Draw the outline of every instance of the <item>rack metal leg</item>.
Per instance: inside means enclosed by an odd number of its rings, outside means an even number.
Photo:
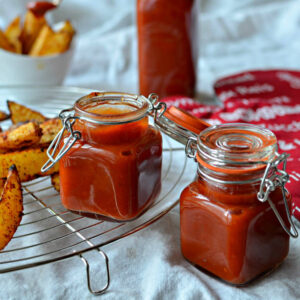
[[[105,262],[107,278],[105,286],[99,290],[93,290],[91,286],[91,280],[90,267],[88,262],[87,259],[82,256],[82,254],[79,255],[84,264],[86,268],[87,278],[87,285],[90,292],[91,293],[94,295],[100,295],[104,293],[108,288],[110,284],[110,279],[109,264],[109,260],[106,254],[102,250],[98,248],[99,255],[100,254],[103,258]]]

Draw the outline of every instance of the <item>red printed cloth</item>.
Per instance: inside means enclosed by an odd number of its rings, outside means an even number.
[[[205,120],[211,124],[239,122],[244,122],[261,125],[269,129],[276,134],[278,141],[279,153],[285,152],[290,154],[287,165],[287,171],[290,175],[290,179],[286,186],[292,195],[292,211],[295,217],[300,221],[300,111],[300,72],[285,70],[270,70],[266,71],[249,71],[222,78],[214,84],[215,95],[220,99],[223,104],[222,106],[209,106],[198,103],[189,98],[181,97],[170,97],[163,99],[167,104],[176,106],[188,111],[194,115]]]

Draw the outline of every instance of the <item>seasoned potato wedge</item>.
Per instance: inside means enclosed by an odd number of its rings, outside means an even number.
[[[4,248],[9,242],[12,238],[18,227],[20,223],[22,218],[23,206],[23,201],[22,190],[19,176],[16,168],[13,164],[8,170],[7,179],[4,186],[3,191],[1,195],[0,206],[0,250]]]
[[[74,32],[71,28],[71,23],[67,23],[60,31],[54,32],[48,25],[44,25],[42,29],[36,39],[28,55],[37,56],[52,55],[62,53],[69,49],[72,39]]]
[[[66,32],[70,33],[72,37],[74,36],[75,32],[75,30],[72,25],[70,21],[68,20],[66,21],[65,21],[62,27],[58,32]]]
[[[22,53],[22,44],[20,40],[20,38],[22,30],[21,24],[21,20],[20,16],[18,16],[12,21],[6,29],[5,32],[5,34],[8,40],[14,47],[16,53]]]
[[[0,110],[0,121],[1,121],[5,120],[9,118],[9,115],[4,112]]]
[[[21,35],[21,39],[23,46],[23,52],[24,54],[28,54],[34,42],[43,26],[46,24],[46,19],[43,17],[38,17],[34,15],[31,11],[27,11],[25,18],[23,29]]]
[[[48,159],[46,152],[47,146],[45,147],[28,148],[18,151],[4,153],[0,154],[0,178],[5,178],[7,174],[9,168],[12,164],[16,165],[20,178],[21,182],[29,181],[38,177],[50,175],[54,173],[58,172],[58,164],[52,167],[49,171],[42,173],[41,168]]]
[[[52,174],[51,177],[51,182],[56,191],[60,192],[60,180],[59,173],[54,173],[56,174]]]
[[[0,148],[1,150],[10,149],[19,149],[23,147],[30,146],[36,144],[40,141],[42,135],[42,131],[38,124],[34,122],[29,122],[24,124],[23,124],[14,129],[10,130],[0,133]]]
[[[13,124],[16,124],[21,122],[34,121],[41,123],[45,121],[46,121],[47,118],[40,113],[33,110],[23,105],[17,103],[13,101],[8,100],[7,103],[11,116],[11,120]]]
[[[5,34],[0,30],[0,48],[1,48],[8,51],[13,52],[15,52],[14,46],[10,43]]]
[[[34,56],[38,56],[43,55],[41,54],[47,50],[45,49],[49,49],[50,45],[51,43],[52,45],[52,40],[54,35],[54,31],[48,25],[44,25],[36,39],[33,44],[29,52],[29,55]]]
[[[42,136],[39,143],[42,144],[47,144],[51,142],[62,128],[62,123],[60,119],[58,118],[53,118],[55,119],[50,119],[40,124],[40,128],[42,129]]]
[[[2,194],[5,183],[6,182],[6,178],[0,178],[0,194]]]

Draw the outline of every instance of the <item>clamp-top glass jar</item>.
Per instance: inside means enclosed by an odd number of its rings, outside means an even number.
[[[181,248],[185,258],[193,264],[232,284],[239,285],[247,283],[258,276],[275,268],[284,260],[288,253],[290,236],[297,237],[297,232],[290,217],[290,195],[284,187],[289,175],[285,172],[286,154],[277,155],[277,143],[275,135],[270,131],[261,127],[247,124],[227,124],[210,127],[199,134],[197,138],[192,137],[187,144],[188,155],[195,158],[198,164],[198,172],[196,180],[183,190],[180,199]],[[279,163],[283,163],[283,170],[279,169]],[[293,232],[289,231],[292,224]]]
[[[142,96],[119,93],[93,93],[79,99],[71,110],[62,111],[60,116],[64,123],[64,127],[59,135],[54,141],[48,152],[54,147],[54,152],[60,147],[60,152],[56,158],[51,157],[44,169],[48,168],[59,160],[60,181],[61,189],[61,199],[64,206],[69,210],[92,217],[100,218],[107,218],[119,221],[125,221],[135,218],[153,203],[161,188],[162,137],[158,129],[148,124],[148,114],[154,110],[154,106],[150,100]],[[66,129],[69,135],[63,134]]]

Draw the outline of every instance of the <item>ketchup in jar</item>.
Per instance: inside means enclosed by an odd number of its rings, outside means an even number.
[[[197,0],[179,0],[175,1],[165,0],[156,0],[152,1],[144,0],[137,0],[137,18],[138,40],[139,80],[140,93],[144,95],[151,93],[157,93],[161,98],[170,95],[184,95],[193,97],[195,92],[196,78],[197,33],[196,35]]]
[[[61,199],[64,206],[70,210],[85,215],[98,218],[106,218],[119,221],[125,221],[133,219],[138,216],[153,203],[161,188],[162,138],[160,132],[148,123],[149,101],[145,97],[119,93],[93,93],[78,100],[74,105],[75,114],[72,118],[71,133],[76,137],[73,144],[59,161],[59,166],[61,185]],[[71,142],[69,134],[62,139],[60,148],[69,147]]]
[[[210,127],[201,132],[197,138],[190,139],[190,144],[195,144],[189,154],[194,157],[198,164],[198,170],[196,180],[185,188],[181,194],[180,202],[181,249],[184,257],[198,268],[203,269],[229,283],[236,285],[242,285],[279,266],[288,254],[290,236],[297,237],[297,232],[290,218],[290,195],[284,186],[289,177],[285,171],[286,155],[277,153],[277,141],[275,135],[270,131],[264,128],[248,124],[227,124]],[[284,165],[283,170],[279,169],[280,164]],[[293,232],[290,231],[290,223],[293,227]]]

